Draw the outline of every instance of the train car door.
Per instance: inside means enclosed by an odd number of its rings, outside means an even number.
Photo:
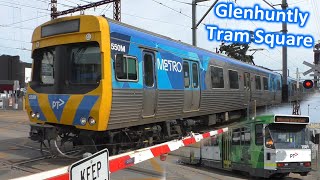
[[[251,101],[251,80],[250,73],[246,72],[244,74],[244,86],[245,100],[245,104],[246,104]]]
[[[194,111],[199,110],[200,101],[200,97],[199,70],[199,66],[198,62],[186,60],[185,59],[183,63],[184,83],[184,106],[183,111]]]
[[[155,71],[155,56],[153,52],[145,51],[143,51],[143,75],[144,80],[143,97],[143,105],[142,116],[146,118],[151,117],[155,115],[156,108],[156,104],[157,90],[156,92],[157,87]]]

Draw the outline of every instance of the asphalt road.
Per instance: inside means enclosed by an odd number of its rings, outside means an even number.
[[[77,161],[59,157],[51,158],[47,152],[44,157],[39,150],[39,144],[28,139],[29,127],[29,122],[26,113],[22,111],[0,111],[0,179],[7,179],[25,176],[44,171],[50,170],[69,165]],[[173,180],[194,179],[209,179],[228,180],[251,179],[248,176],[237,173],[203,167],[186,165],[179,162],[179,157],[169,155],[166,161],[160,161],[159,158],[155,158],[136,165],[130,168],[119,171],[115,173],[111,174],[111,179],[121,180],[122,179],[131,179],[135,180],[142,179],[169,179]],[[302,177],[299,175],[292,175],[286,178],[288,180],[311,179],[320,179],[320,176],[316,176],[316,172],[312,172],[310,176]]]

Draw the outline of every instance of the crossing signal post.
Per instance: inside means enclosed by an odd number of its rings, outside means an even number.
[[[320,57],[320,41],[319,43],[315,45],[313,50],[314,52],[314,63],[316,66],[319,65]],[[318,86],[318,78],[319,78],[318,76],[314,76],[314,84],[316,89]]]

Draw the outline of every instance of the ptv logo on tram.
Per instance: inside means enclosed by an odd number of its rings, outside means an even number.
[[[299,155],[297,154],[299,153],[293,153],[295,154],[290,154],[290,158],[294,158]]]

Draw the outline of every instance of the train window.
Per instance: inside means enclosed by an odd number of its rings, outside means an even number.
[[[240,145],[240,129],[235,129],[234,131],[233,129],[232,136],[232,145]]]
[[[268,79],[269,78],[263,77],[263,82],[264,90],[269,90]]]
[[[256,90],[261,90],[261,77],[259,76],[255,76],[255,84]]]
[[[153,60],[153,55],[149,53],[145,53],[147,54],[144,54],[144,77],[145,85],[148,87],[152,87],[154,84],[154,70],[153,63],[154,65]]]
[[[46,85],[50,85],[54,84],[54,64],[55,50],[53,49],[48,49],[47,51],[43,51],[41,55],[40,55],[42,59],[41,62],[41,67],[40,71],[41,77],[41,83]]]
[[[230,85],[230,89],[239,89],[239,80],[238,73],[237,71],[229,70],[229,77]]]
[[[198,88],[199,86],[198,70],[198,64],[196,63],[192,63],[192,67],[193,79],[193,88]]]
[[[281,87],[280,80],[277,80],[277,90],[281,90]]]
[[[224,88],[224,84],[223,69],[221,68],[216,67],[212,66],[211,67],[211,76],[212,88]]]
[[[190,78],[189,67],[189,63],[187,62],[183,62],[184,79],[184,84],[185,88],[189,88],[190,86]]]
[[[70,47],[71,55],[71,67],[72,65],[71,72],[71,83],[78,84],[95,84],[100,82],[101,78],[101,54],[100,49],[97,43],[89,45],[90,44],[81,44],[73,46]]]
[[[122,81],[136,81],[138,80],[137,67],[137,59],[134,57],[125,56],[118,54],[116,57],[115,65],[116,79]]]
[[[255,144],[258,145],[263,145],[263,124],[257,124],[255,127]]]

